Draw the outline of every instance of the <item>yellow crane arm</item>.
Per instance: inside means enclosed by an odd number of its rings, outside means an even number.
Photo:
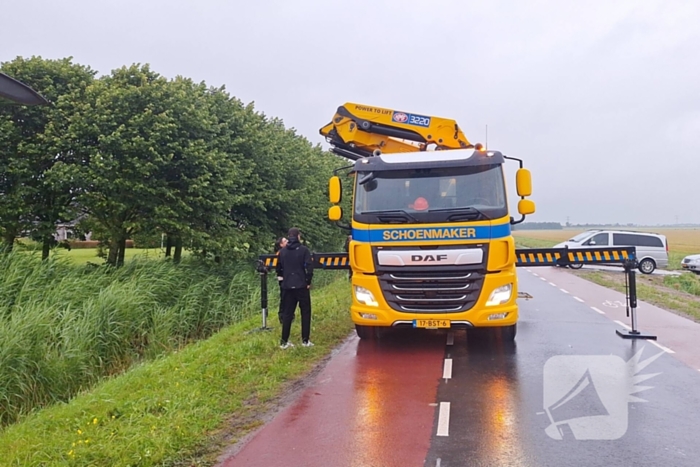
[[[436,150],[469,148],[475,147],[468,140],[454,120],[439,117],[422,115],[353,103],[347,103],[338,108],[331,122],[321,128],[320,132],[334,148],[336,153],[354,159],[371,155],[377,149],[384,153],[425,151],[430,145],[435,145]]]

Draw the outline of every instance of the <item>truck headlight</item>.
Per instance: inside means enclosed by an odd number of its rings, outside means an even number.
[[[378,307],[378,303],[371,292],[365,288],[360,286],[354,286],[354,291],[356,300],[360,303],[369,306]]]
[[[486,301],[486,306],[493,306],[500,305],[509,301],[511,297],[512,289],[512,284],[506,284],[508,285],[501,286],[493,290],[487,302]]]

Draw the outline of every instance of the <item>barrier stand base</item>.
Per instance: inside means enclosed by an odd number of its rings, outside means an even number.
[[[625,339],[640,339],[657,340],[657,336],[649,334],[638,332],[640,331],[627,331],[623,332],[619,330],[616,330],[616,334],[621,337]]]

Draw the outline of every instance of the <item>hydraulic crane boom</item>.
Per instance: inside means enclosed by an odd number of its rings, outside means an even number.
[[[324,135],[332,147],[331,151],[341,156],[354,160],[364,157],[372,156],[377,149],[384,153],[425,151],[431,145],[435,145],[435,150],[474,148],[454,120],[432,116],[426,116],[383,108],[353,103],[347,103],[338,108],[331,122],[320,129],[320,134]]]

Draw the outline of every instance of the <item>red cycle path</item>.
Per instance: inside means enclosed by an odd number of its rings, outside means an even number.
[[[445,347],[445,334],[398,333],[376,342],[359,341],[356,337],[346,343],[296,401],[282,411],[264,427],[236,454],[224,460],[221,465],[225,467],[244,466],[248,467],[263,466],[305,467],[324,466],[422,466],[429,448],[434,422],[437,387],[441,378]],[[293,351],[305,351],[297,347]]]

